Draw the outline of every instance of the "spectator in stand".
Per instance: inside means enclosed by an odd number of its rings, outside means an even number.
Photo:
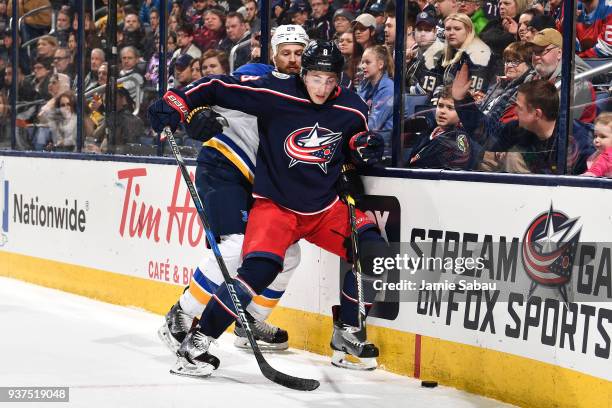
[[[194,32],[194,37],[197,38],[200,31],[204,29],[205,25],[204,16],[205,11],[208,9],[208,4],[207,0],[194,0],[192,3],[192,7],[193,13],[188,21],[192,24]]]
[[[539,10],[532,8],[526,10],[519,16],[517,34],[518,40],[523,41],[528,41],[529,29],[529,23],[533,20],[534,16],[539,15]]]
[[[51,27],[51,10],[48,9],[41,12],[35,13],[25,18],[23,28],[21,35],[22,41],[25,42],[48,33]],[[29,12],[38,8],[51,5],[50,0],[24,0],[17,2],[18,8],[18,18]],[[11,17],[13,12],[13,1],[8,1],[6,12],[7,16]]]
[[[201,59],[193,59],[190,64],[190,68],[191,72],[192,82],[202,78],[202,74]]]
[[[129,91],[122,87],[118,87],[116,95],[117,129],[115,137],[115,145],[111,145],[105,137],[105,132],[106,122],[96,129],[93,136],[94,140],[102,140],[100,147],[100,151],[104,153],[127,154],[131,152],[130,144],[136,144],[140,142],[140,137],[145,135],[145,130],[144,125],[141,119],[133,114],[135,105]]]
[[[7,14],[7,7],[6,0],[2,0],[1,2],[0,0],[0,33],[4,32],[9,26],[10,17]]]
[[[394,52],[395,39],[396,35],[396,19],[394,11],[393,13],[388,13],[385,21],[384,34],[384,43],[388,50],[392,53]]]
[[[148,61],[144,78],[147,85],[148,86],[157,88],[158,84],[159,76],[159,36],[154,36],[154,52]],[[172,54],[169,51],[168,54]]]
[[[249,26],[249,31],[252,33],[260,31],[261,23],[260,18],[258,14],[258,6],[256,0],[248,0],[244,3],[246,11],[246,15],[245,19]]]
[[[500,0],[499,7],[500,18],[490,21],[480,34],[481,40],[489,46],[493,55],[494,64],[492,68],[494,74],[500,74],[504,71],[501,64],[503,51],[510,43],[517,41],[518,25],[519,15],[527,8],[527,0]]]
[[[17,121],[17,128],[15,129],[16,137],[16,146],[18,150],[29,150],[33,149],[30,134],[27,127],[33,121],[38,105],[33,104],[31,105],[24,105],[16,107]],[[21,67],[17,73],[17,95],[20,102],[31,102],[41,98],[33,87],[30,78],[26,77]],[[7,101],[11,101],[12,89],[12,64],[9,63],[6,67],[4,73],[4,88],[6,93]]]
[[[31,59],[29,56],[26,48],[18,46],[19,60],[19,65],[24,74],[29,74],[31,71]],[[7,28],[3,41],[4,49],[3,51],[6,52],[7,58],[6,60],[8,64],[9,59],[10,60],[12,53],[13,42],[12,41],[12,35],[10,29]],[[19,33],[17,37],[18,44],[21,44]]]
[[[532,64],[537,74],[536,79],[544,79],[554,84],[561,81],[562,35],[557,31],[551,28],[540,31],[536,34],[531,42],[534,46],[532,56]],[[574,96],[572,114],[573,118],[577,118],[581,121],[587,123],[592,123],[596,116],[595,95],[592,84],[588,81],[574,81]],[[575,73],[580,73],[588,70],[591,68],[579,57],[575,55]]]
[[[474,111],[474,116],[478,116],[478,120],[464,121],[463,126],[475,143],[484,146],[487,142],[486,138],[487,134],[494,134],[505,124],[518,119],[516,112],[516,102],[518,89],[520,85],[530,80],[535,76],[535,72],[531,67],[531,44],[523,42],[511,43],[503,52],[505,75],[497,78],[497,82],[490,87],[487,93],[477,105],[480,116]],[[457,100],[461,100],[465,103],[473,102],[474,98],[468,93],[460,94],[456,91],[454,96]]]
[[[159,18],[160,0],[145,0],[140,2],[140,7],[138,13],[139,19],[144,26],[148,24],[152,26],[154,24],[151,20],[151,15],[155,9],[158,13]]]
[[[72,54],[69,48],[60,47],[56,51],[53,60],[53,68],[56,73],[61,73],[67,75],[70,80],[75,77],[74,65],[71,64],[72,58]]]
[[[423,95],[427,94],[431,95],[436,87],[438,75],[436,71],[444,55],[445,47],[444,43],[439,40],[436,34],[437,28],[436,18],[426,12],[422,12],[417,16],[415,28],[415,43],[417,47],[415,53],[409,56],[406,74],[407,93],[411,95]]]
[[[174,16],[182,20],[185,15],[183,11],[183,6],[182,8],[183,1],[181,0],[173,0],[171,6],[170,16]]]
[[[57,39],[55,37],[48,35],[40,37],[37,41],[37,57],[44,58],[53,58],[58,45]]]
[[[392,78],[394,73],[393,70],[393,61],[390,54],[384,46],[380,45],[376,45],[366,49],[362,56],[361,63],[361,67],[363,71],[363,80],[359,86],[358,93],[367,104],[369,108],[368,123],[368,128],[372,131],[382,136],[385,142],[383,158],[383,162],[388,162],[391,158],[391,131],[393,127],[393,91],[394,87]]]
[[[175,32],[168,32],[167,37],[167,51],[168,55],[173,55],[176,50],[177,50],[178,46],[178,42],[177,37]],[[156,40],[159,41],[159,38]],[[156,48],[159,49],[159,47]],[[170,62],[169,60],[168,63]]]
[[[108,17],[108,15],[104,15],[95,21],[95,29],[97,30],[97,34],[101,37],[104,37],[106,32],[106,28]],[[119,24],[123,21],[124,13],[124,0],[117,0],[117,23]]]
[[[468,15],[472,21],[476,35],[480,35],[489,22],[482,8],[482,0],[461,0],[457,3],[459,4],[459,8],[458,12]]]
[[[225,23],[226,36],[219,44],[217,48],[223,51],[231,57],[229,58],[234,58],[233,65],[230,61],[230,65],[235,69],[249,62],[251,50],[250,47],[250,33],[248,30],[248,24],[246,23],[242,14],[235,12],[231,12],[227,15]],[[232,55],[232,49],[241,44],[245,45],[236,49],[235,55]]]
[[[444,33],[444,20],[449,16],[453,14],[459,13],[459,2],[456,0],[436,0],[434,4],[435,11],[441,22],[441,32],[442,38]]]
[[[75,33],[74,31],[69,34],[67,47],[70,51],[71,55],[71,63],[75,65],[75,61],[77,46],[76,31]]]
[[[419,12],[425,11],[426,12],[432,13],[432,15],[435,14],[435,8],[433,4],[428,0],[416,0],[412,2],[414,3],[418,6]]]
[[[158,50],[155,46],[156,38],[159,38],[159,12],[157,8],[152,8],[149,15],[150,25],[145,27],[145,31],[143,45],[144,52],[143,56],[145,61],[149,61],[152,57]]]
[[[49,100],[51,96],[48,92],[48,86],[51,74],[52,74],[52,59],[46,58],[37,57],[34,63],[33,68],[33,73],[32,84],[39,97],[45,100]]]
[[[351,25],[355,18],[353,14],[349,10],[345,9],[338,9],[334,14],[333,21],[335,32],[336,37],[339,38],[341,34],[342,34],[351,29]]]
[[[596,177],[612,177],[612,112],[606,112],[599,115],[594,122],[595,126],[593,143],[596,149],[595,153],[587,159],[587,164],[588,170],[582,175]]]
[[[521,84],[518,89],[516,104],[517,120],[509,122],[494,130],[485,125],[486,143],[482,148],[475,147],[475,156],[482,161],[481,168],[487,170],[499,170],[516,173],[557,174],[557,163],[559,98],[558,92],[554,85],[544,80],[536,80]],[[586,168],[586,160],[593,151],[592,143],[588,145],[583,142],[592,138],[578,122],[574,121],[573,131],[569,141],[567,163],[570,174],[581,174]],[[464,100],[458,100],[457,96],[464,95],[470,84],[467,69],[462,67],[453,84],[453,95],[457,112],[462,123],[476,121],[480,114],[474,104]]]
[[[92,20],[91,13],[87,12],[84,15],[85,39],[87,49],[102,48],[102,39],[98,35],[94,24]],[[72,32],[77,34],[78,28],[78,16],[76,13],[73,18],[72,28]]]
[[[229,74],[229,63],[227,55],[223,52],[218,50],[211,49],[204,53],[201,59],[201,64],[202,76],[217,75],[225,75]]]
[[[451,15],[445,19],[445,31],[446,43],[444,55],[438,67],[438,78],[434,87],[441,85],[450,85],[453,81],[456,74],[463,64],[467,64],[472,81],[471,90],[473,92],[479,91],[486,92],[491,75],[490,67],[491,61],[491,50],[485,43],[475,36],[471,19],[465,14],[459,13]],[[438,83],[441,76],[442,84]]]
[[[457,170],[467,170],[473,167],[471,142],[468,134],[463,128],[455,109],[455,105],[450,85],[443,88],[437,102],[435,113],[436,126],[430,134],[423,137],[411,151],[409,159],[409,168],[443,168]]]
[[[286,14],[288,24],[293,24],[303,26],[305,25],[308,18],[308,8],[306,4],[302,2],[292,2],[289,8],[287,9]]]
[[[549,16],[537,14],[527,23],[527,29],[523,33],[524,41],[531,42],[537,33],[547,28],[555,28],[555,23],[553,19]]]
[[[10,59],[10,52],[11,40],[5,40],[6,37],[10,37],[11,34],[9,32],[8,34],[1,30],[0,35],[0,68],[3,69],[8,63]]]
[[[375,38],[375,31],[376,25],[375,18],[369,14],[365,13],[358,16],[352,23],[355,40],[364,50],[372,46],[376,45]]]
[[[192,82],[191,67],[191,63],[194,59],[188,54],[184,54],[179,57],[175,63],[174,70],[174,83],[173,87],[181,89],[187,85]]]
[[[124,76],[129,75],[133,73],[137,73],[142,75],[139,70],[138,64],[140,59],[140,55],[138,50],[134,47],[130,46],[127,46],[120,50],[121,68],[119,75]]]
[[[138,16],[135,12],[130,12],[125,15],[124,19],[123,30],[123,40],[119,47],[121,48],[125,46],[132,46],[139,50],[140,53],[142,54],[144,50],[144,41],[145,35]]]
[[[341,83],[349,89],[354,89],[354,78],[358,71],[358,67],[361,62],[361,56],[362,52],[360,52],[358,44],[354,40],[354,35],[351,28],[348,31],[340,35],[338,42],[338,46],[344,58],[343,79]]]
[[[198,32],[198,36],[195,40],[195,45],[200,48],[201,51],[205,51],[209,49],[216,48],[221,40],[225,37],[225,14],[217,9],[210,9],[205,12],[204,16],[205,28]]]
[[[311,40],[324,40],[328,41],[333,39],[334,31],[334,27],[332,22],[334,11],[327,0],[310,0],[310,4],[312,11],[311,18],[306,22],[305,27],[308,35]]]
[[[370,6],[367,10],[368,14],[374,16],[376,22],[375,33],[374,35],[376,44],[384,44],[384,40],[385,36],[384,32],[386,16],[385,13],[385,8],[384,4],[380,2],[376,2]]]
[[[86,91],[94,88],[98,86],[98,69],[100,68],[101,64],[105,62],[105,55],[103,49],[96,48],[91,51],[90,58],[90,67],[89,71],[85,76],[83,85]],[[75,90],[77,88],[73,85]]]
[[[128,81],[123,84],[129,91],[133,100],[136,100],[138,93],[137,88],[141,87],[144,83],[144,75],[139,65],[140,57],[139,51],[135,47],[129,46],[123,47],[120,52],[121,62],[121,69],[118,76],[123,77],[130,76],[137,82]]]
[[[105,92],[97,93],[93,95],[91,100],[88,105],[90,112],[90,118],[94,124],[94,127],[97,128],[101,124],[104,119],[105,110],[104,106],[104,102]],[[97,72],[98,82],[98,86],[106,85],[108,76],[108,64],[109,63],[105,62],[100,65]],[[101,139],[96,142],[100,143]]]
[[[76,143],[76,106],[74,94],[69,88],[69,84],[66,79],[61,80],[55,74],[50,81],[50,88],[57,87],[57,90],[54,89],[53,98],[43,107],[38,115],[39,122],[50,127],[50,138],[44,141],[47,146],[43,146],[45,150],[66,151],[74,151]],[[39,143],[44,140],[37,137]],[[51,85],[60,82],[62,85]],[[39,133],[46,134],[39,129]]]
[[[172,56],[172,61],[176,61],[176,60],[180,55],[189,54],[193,58],[201,58],[201,50],[193,42],[193,27],[189,24],[184,24],[178,28],[177,33],[177,48]]]
[[[60,10],[57,15],[56,24],[56,30],[52,35],[56,37],[58,41],[58,44],[62,47],[67,47],[68,43],[68,38],[71,31],[72,33],[72,22],[73,18],[71,13],[65,10]]]
[[[605,0],[583,0],[578,4],[581,4],[580,11],[577,17],[576,26],[576,35],[579,45],[577,52],[580,57],[585,58],[612,58],[612,3]]]
[[[168,31],[171,32],[176,33],[176,31],[181,23],[181,22],[180,18],[174,15],[170,15],[168,18]]]

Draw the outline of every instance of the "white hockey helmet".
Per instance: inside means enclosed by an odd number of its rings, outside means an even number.
[[[276,56],[279,44],[285,44],[289,43],[294,44],[300,44],[306,47],[309,43],[310,39],[305,31],[302,26],[298,25],[282,25],[277,27],[271,39],[272,50],[273,52],[273,56]]]

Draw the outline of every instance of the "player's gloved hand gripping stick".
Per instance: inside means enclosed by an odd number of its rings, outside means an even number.
[[[236,293],[233,282],[222,257],[204,210],[203,205],[197,193],[179,150],[170,127],[165,127],[163,130],[165,136],[168,140],[170,147],[179,167],[205,231],[206,235],[219,266],[231,297],[233,304],[242,326],[245,331],[262,374],[271,381],[288,388],[304,391],[310,391],[318,388],[320,384],[318,380],[294,377],[278,371],[269,365],[262,354],[252,332],[243,308]]]

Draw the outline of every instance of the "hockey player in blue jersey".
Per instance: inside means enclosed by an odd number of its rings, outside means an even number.
[[[186,119],[185,127],[190,137],[204,142],[197,159],[195,183],[214,231],[219,238],[219,247],[229,271],[234,277],[241,261],[240,257],[246,223],[245,215],[250,208],[256,156],[259,139],[256,118],[242,112],[215,106],[211,109],[203,106],[192,110]],[[174,354],[192,326],[194,318],[198,318],[224,279],[214,256],[209,253],[199,264],[188,287],[166,315],[164,323],[158,331],[158,335]],[[288,332],[265,321],[284,292],[300,259],[300,247],[296,242],[287,249],[282,273],[259,295],[254,297],[246,313],[257,341],[261,349],[278,351],[288,348]],[[232,74],[238,77],[249,77],[265,76],[276,68],[277,74],[299,74],[301,67],[301,54],[310,40],[303,28],[296,25],[283,25],[276,28],[271,40],[274,67],[263,64],[245,64]],[[234,331],[236,338],[234,344],[240,348],[250,348],[246,334],[238,324]],[[224,129],[217,120],[220,114],[229,123]]]
[[[260,294],[276,277],[282,268],[286,250],[293,243],[303,238],[347,260],[346,240],[351,236],[347,205],[339,200],[334,185],[340,174],[341,166],[349,157],[367,165],[381,159],[384,141],[367,130],[367,106],[355,93],[339,87],[338,82],[343,66],[343,57],[333,42],[313,42],[303,51],[301,76],[275,75],[255,79],[227,77],[203,78],[182,90],[171,90],[149,108],[152,125],[157,132],[168,126],[174,130],[194,108],[205,105],[218,105],[257,116],[260,138],[253,190],[255,202],[249,216],[243,249],[243,262],[235,279],[236,291],[243,305],[248,305],[253,296]],[[179,358],[173,372],[184,375],[207,376],[218,366],[218,359],[208,352],[209,346],[236,318],[226,286],[221,285],[208,303],[197,326],[186,337],[178,351]],[[378,355],[378,349],[367,341],[360,341],[355,335],[358,318],[355,276],[350,271],[344,280],[340,307],[334,310],[334,331],[330,345],[335,351],[332,362],[338,365],[349,365],[344,357],[348,353],[361,359],[367,369]],[[357,211],[357,229],[362,247],[383,241],[375,225],[362,212]],[[373,300],[372,292],[365,290],[367,310]]]

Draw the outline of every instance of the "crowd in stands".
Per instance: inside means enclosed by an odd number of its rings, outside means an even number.
[[[391,163],[394,102],[394,82],[402,72],[405,81],[402,160],[407,167],[556,174],[559,125],[559,84],[561,80],[564,8],[561,0],[411,0],[407,2],[405,65],[398,67],[393,64],[397,22],[394,0],[271,0],[271,27],[290,23],[303,26],[311,39],[335,40],[344,56],[345,66],[341,84],[356,91],[370,106],[368,126],[385,137],[385,163]],[[117,0],[117,43],[119,51],[119,81],[115,110],[117,132],[113,141],[107,140],[104,93],[109,71],[106,37],[108,0],[98,0],[95,19],[89,9],[84,16],[86,58],[84,84],[86,92],[85,132],[82,152],[138,153],[129,146],[155,143],[156,136],[148,128],[145,106],[157,95],[159,83],[160,1],[156,0]],[[18,0],[20,14],[48,5],[43,11],[26,17],[18,35],[19,44],[17,126],[17,149],[76,152],[76,31],[78,24],[74,0]],[[260,62],[261,23],[257,0],[175,0],[168,3],[167,63],[168,87],[182,87],[206,75],[230,73],[248,62]],[[590,80],[575,80],[568,157],[568,174],[609,175],[612,143],[612,121],[605,111],[610,109],[610,74],[604,73]],[[612,5],[605,0],[579,0],[576,14],[575,73],[585,72],[599,60],[612,59]],[[13,67],[10,56],[13,45],[8,23],[13,1],[0,0],[0,86],[0,142],[5,147],[11,131],[9,106]],[[179,135],[180,142],[197,150],[198,145]]]

